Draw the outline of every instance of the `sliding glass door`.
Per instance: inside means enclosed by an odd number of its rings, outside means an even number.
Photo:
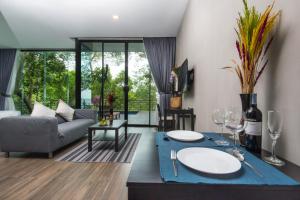
[[[102,43],[82,43],[81,50],[81,108],[87,109],[91,109],[99,110],[100,100],[101,77],[102,61],[103,54],[102,51]]]
[[[107,97],[110,93],[114,94],[116,98],[114,105],[114,111],[117,118],[127,119],[129,124],[134,125],[156,125],[157,121],[156,104],[156,88],[153,82],[148,63],[144,50],[143,42],[139,41],[79,41],[80,45],[80,53],[81,63],[80,67],[81,75],[81,81],[80,85],[81,91],[81,97],[80,104],[81,108],[91,108],[100,111],[99,105],[103,100],[103,109],[105,113],[108,109]],[[104,91],[102,96],[101,86],[103,82],[104,86]]]
[[[119,116],[124,119],[124,89],[123,91],[125,72],[125,47],[124,43],[113,43],[91,42],[82,42],[81,45],[81,108],[85,108],[94,109],[98,111],[103,110],[104,114],[109,111],[107,99],[109,94],[112,93],[114,94],[116,99],[114,103],[114,112],[120,114]],[[102,84],[104,85],[103,90],[103,96],[102,93]],[[103,108],[100,108],[100,105],[103,105]]]
[[[157,92],[156,87],[152,79],[151,73],[144,49],[143,43],[128,43],[128,76],[130,88],[128,97],[129,113],[128,120],[130,124],[135,124],[139,125],[146,124],[155,125],[157,121],[156,102],[156,94]]]
[[[23,114],[29,114],[35,101],[41,102],[52,109],[56,109],[58,100],[61,99],[73,107],[87,108],[99,111],[99,104],[103,101],[103,111],[108,111],[108,104],[107,100],[109,93],[114,93],[116,99],[114,103],[114,111],[118,118],[123,119],[127,119],[129,124],[133,125],[142,126],[157,125],[156,99],[157,91],[152,78],[142,41],[98,41],[80,40],[76,42],[77,46],[75,53],[69,50],[51,50],[39,51],[41,50],[21,51],[21,58],[20,67],[18,72],[15,90],[13,97],[16,105],[16,109],[22,111]],[[103,96],[101,89],[102,82],[104,85]]]
[[[114,113],[115,117],[120,117],[121,119],[125,119],[125,108],[126,110],[125,103],[124,85],[125,75],[125,43],[103,43],[104,49],[104,63],[106,67],[107,65],[108,70],[106,82],[104,89],[104,102],[105,110],[108,110],[108,103],[107,98],[109,93],[113,94],[115,98],[113,105]]]

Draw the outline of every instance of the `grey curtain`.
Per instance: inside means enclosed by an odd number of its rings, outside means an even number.
[[[163,38],[143,38],[144,42],[145,49],[148,60],[152,74],[160,95],[160,104],[162,114],[165,108],[169,108],[169,103],[171,95],[171,91],[170,78],[172,66],[173,68],[175,64],[176,46],[176,38],[172,37],[165,37]]]
[[[10,79],[12,70],[14,65],[16,53],[16,49],[0,49],[0,110],[4,110],[5,104],[5,98],[9,96],[6,93]]]
[[[7,93],[7,98],[5,98],[5,103],[4,110],[16,110],[13,98],[13,94],[15,90],[15,86],[17,78],[17,74],[19,70],[20,65],[19,60],[20,62],[20,51],[17,51],[15,57],[15,59],[14,64],[12,69],[10,79],[7,88],[6,95]]]

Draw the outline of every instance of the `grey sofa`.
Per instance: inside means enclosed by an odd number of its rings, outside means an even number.
[[[96,122],[96,118],[97,116],[96,111],[85,109],[76,109],[74,115],[74,120],[70,122],[67,122],[59,116],[53,117],[34,117],[28,116],[10,117],[2,118],[0,121],[0,147],[2,152],[5,152],[8,157],[10,152],[31,152],[48,153],[49,158],[53,158],[53,152],[58,149],[66,145],[71,143],[88,133],[88,127]]]

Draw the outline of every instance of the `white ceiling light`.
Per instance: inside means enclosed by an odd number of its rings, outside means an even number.
[[[119,20],[119,16],[117,15],[113,15],[112,18],[114,20]]]

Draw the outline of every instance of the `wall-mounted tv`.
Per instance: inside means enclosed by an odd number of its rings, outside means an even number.
[[[189,90],[192,86],[194,78],[194,69],[189,70],[188,67],[188,59],[185,59],[181,66],[176,69],[176,73],[178,78],[178,92],[184,92]]]

